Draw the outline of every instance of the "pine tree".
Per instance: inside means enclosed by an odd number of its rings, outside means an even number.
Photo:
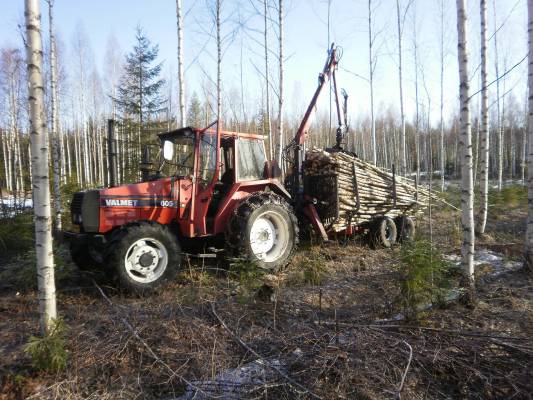
[[[161,90],[165,82],[160,76],[163,62],[153,65],[159,53],[158,45],[152,45],[139,25],[136,32],[136,43],[132,51],[126,57],[124,69],[118,90],[118,97],[116,100],[118,106],[121,110],[123,119],[136,119],[139,125],[138,127],[139,143],[140,145],[140,135],[145,123],[150,121],[151,117],[155,114],[164,110],[166,101],[161,94]]]

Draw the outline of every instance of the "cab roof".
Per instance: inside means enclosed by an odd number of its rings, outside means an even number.
[[[189,127],[184,127],[172,131],[159,133],[158,136],[160,139],[162,141],[173,138],[179,136],[191,136],[198,132],[205,130],[201,128]],[[235,138],[240,137],[253,139],[264,140],[264,136],[260,134],[246,133],[241,132],[225,131],[221,131],[221,136],[224,138]],[[206,132],[212,134],[216,133],[216,129],[207,129]]]

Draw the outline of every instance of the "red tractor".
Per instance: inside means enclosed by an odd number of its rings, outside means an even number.
[[[332,46],[316,92],[296,136],[284,152],[285,157],[292,159],[292,173],[286,181],[291,193],[274,177],[275,165],[267,160],[263,135],[231,132],[212,128],[200,129],[187,127],[159,134],[161,145],[161,159],[155,175],[137,183],[97,190],[86,190],[75,194],[71,204],[72,222],[80,227],[78,233],[69,232],[72,259],[82,268],[92,264],[99,264],[115,273],[121,286],[128,291],[139,293],[150,291],[175,277],[179,270],[183,250],[215,253],[222,250],[230,257],[249,259],[268,270],[276,270],[289,262],[298,242],[298,221],[308,218],[304,225],[312,224],[323,238],[328,239],[311,199],[303,193],[301,163],[310,118],[321,91],[332,76],[337,95],[335,76],[337,61],[337,50]],[[339,127],[335,151],[340,149],[345,125],[336,94]]]

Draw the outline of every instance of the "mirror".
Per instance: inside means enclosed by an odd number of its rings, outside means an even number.
[[[163,158],[168,161],[172,161],[173,160],[174,150],[174,145],[172,141],[166,140],[165,140],[163,144]]]

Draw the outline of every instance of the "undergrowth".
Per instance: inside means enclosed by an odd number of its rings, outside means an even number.
[[[319,246],[309,246],[308,248],[300,252],[293,260],[293,268],[288,278],[288,284],[294,286],[306,284],[311,285],[319,285],[322,283],[326,273],[326,260],[324,256],[321,252]]]
[[[401,249],[401,262],[399,270],[399,303],[407,319],[412,320],[418,319],[420,309],[425,303],[442,304],[446,295],[452,286],[453,279],[453,272],[452,265],[444,259],[442,253],[433,245],[428,240],[422,239],[418,239],[408,243],[404,244]]]
[[[31,358],[33,367],[40,371],[44,371],[52,373],[58,373],[65,369],[67,361],[67,354],[65,337],[67,328],[63,320],[59,319],[53,321],[53,326],[50,332],[41,337],[31,336],[23,351]]]

